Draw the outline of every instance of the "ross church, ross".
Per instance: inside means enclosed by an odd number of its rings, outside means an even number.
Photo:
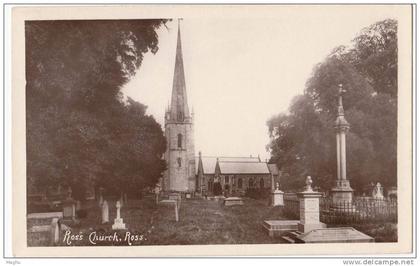
[[[275,182],[279,182],[279,172],[275,164],[270,164],[263,162],[257,157],[203,157],[199,151],[199,156],[195,156],[194,137],[194,114],[189,111],[183,61],[180,26],[178,21],[178,27],[176,53],[172,92],[170,104],[165,113],[165,120],[164,130],[167,143],[167,149],[164,156],[167,164],[167,169],[164,174],[161,186],[166,191],[175,191],[180,192],[213,194],[214,188],[219,186],[226,194],[237,195],[243,195],[248,188],[273,189]]]

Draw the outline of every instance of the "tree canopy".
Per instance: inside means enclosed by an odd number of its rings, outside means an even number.
[[[58,184],[72,186],[75,197],[83,198],[86,187],[92,185],[100,186],[119,191],[131,189],[138,189],[156,182],[166,166],[161,158],[166,146],[161,127],[152,116],[146,115],[146,106],[131,99],[124,100],[120,88],[135,74],[141,63],[146,52],[156,53],[158,49],[158,38],[156,30],[165,24],[166,20],[63,20],[61,21],[26,21],[25,26],[26,48],[26,91],[27,167],[28,189],[39,191]]]
[[[336,150],[334,121],[337,114],[338,100],[338,84],[342,84],[346,92],[343,97],[345,116],[350,125],[350,130],[347,135],[347,175],[351,182],[352,187],[360,191],[373,182],[380,182],[386,186],[396,185],[397,177],[397,50],[397,24],[395,20],[388,19],[374,24],[362,30],[358,36],[354,38],[350,47],[342,46],[335,48],[324,61],[316,66],[306,84],[304,94],[296,97],[292,103],[287,114],[280,114],[267,121],[271,140],[268,146],[272,155],[271,161],[290,176],[282,181],[285,189],[297,189],[304,184],[303,179],[307,174],[313,176],[316,185],[326,190],[331,188],[336,177]]]

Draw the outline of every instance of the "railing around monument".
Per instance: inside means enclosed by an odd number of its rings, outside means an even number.
[[[393,222],[397,222],[398,218],[398,206],[396,200],[383,199],[361,198],[355,197],[352,202],[346,202],[344,201],[334,205],[331,198],[320,198],[320,220],[325,223],[330,224],[347,224],[374,223]]]
[[[299,200],[296,193],[285,193],[284,196],[284,205],[283,212],[288,218],[295,219],[299,219],[300,211],[300,205]]]
[[[320,220],[325,223],[330,224],[349,224],[372,223],[397,222],[398,218],[397,210],[398,210],[397,200],[364,198],[354,198],[352,202],[343,202],[333,205],[331,197],[320,197]],[[286,216],[291,219],[299,219],[299,200],[297,197],[296,193],[285,193],[284,198],[284,207],[283,211]]]

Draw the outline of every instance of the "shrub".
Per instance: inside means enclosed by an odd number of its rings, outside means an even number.
[[[76,216],[79,218],[86,218],[87,216],[87,211],[83,209],[79,210],[76,211]]]
[[[222,195],[222,188],[220,183],[216,182],[215,184],[214,182],[213,188],[213,192],[215,196]]]

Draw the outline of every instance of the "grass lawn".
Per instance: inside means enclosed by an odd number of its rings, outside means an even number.
[[[193,199],[183,200],[179,214],[179,222],[175,221],[174,208],[169,206],[156,205],[153,197],[147,197],[141,200],[132,200],[121,209],[121,215],[131,235],[141,235],[141,239],[130,241],[132,245],[160,245],[211,244],[248,244],[281,243],[280,238],[270,238],[262,227],[262,221],[272,219],[285,219],[280,208],[268,206],[267,201],[244,199],[244,206],[223,206],[220,202],[201,199]],[[72,226],[72,234],[80,233],[84,235],[83,241],[72,241],[71,245],[92,245],[88,240],[88,235],[94,231],[104,235],[114,234],[111,225],[116,215],[115,202],[109,202],[110,210],[110,224],[104,225],[100,224],[100,209],[94,201],[85,205],[88,212],[87,217],[82,219],[79,225]],[[121,238],[120,242],[106,240],[102,241],[96,241],[97,245],[127,245],[126,232],[121,231],[117,233]],[[63,246],[68,244],[60,241]]]

